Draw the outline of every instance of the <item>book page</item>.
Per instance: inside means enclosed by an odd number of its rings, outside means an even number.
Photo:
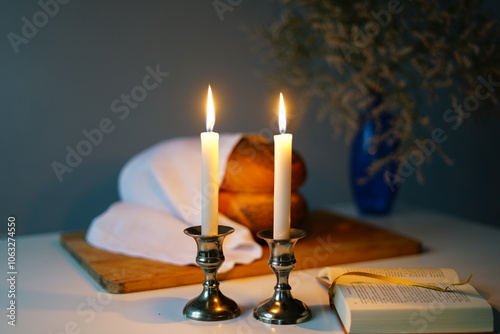
[[[342,274],[355,271],[376,274],[389,277],[407,280],[418,283],[458,283],[459,279],[457,274],[453,269],[447,268],[357,268],[335,267],[325,267],[318,274],[318,278],[322,278],[326,282],[330,283],[336,278]],[[339,279],[338,284],[351,284],[355,282],[380,283],[382,281],[372,278],[357,276],[350,276],[344,276]]]
[[[363,284],[341,285],[337,287],[342,290],[342,294],[348,301],[352,305],[370,305],[393,304],[436,304],[440,305],[457,304],[471,304],[478,300],[485,301],[478,294],[472,286],[468,284],[458,287],[453,287],[449,292],[444,292],[413,286],[398,284]],[[444,288],[445,284],[435,284]]]

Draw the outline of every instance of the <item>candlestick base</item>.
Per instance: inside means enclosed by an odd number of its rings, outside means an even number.
[[[290,271],[295,267],[296,260],[294,256],[294,247],[297,241],[307,235],[304,231],[297,229],[290,229],[290,239],[284,240],[273,240],[273,229],[258,232],[257,236],[267,242],[270,248],[270,255],[269,264],[277,278],[277,283],[274,288],[275,292],[271,298],[260,303],[254,310],[254,318],[265,323],[282,325],[289,324],[296,324],[304,322],[311,318],[311,312],[307,305],[298,299],[293,298],[291,291],[291,287],[288,283]]]
[[[218,321],[231,319],[240,315],[240,310],[236,302],[222,294],[219,289],[219,283],[216,278],[216,274],[225,259],[222,248],[222,244],[225,237],[234,232],[233,228],[222,225],[218,227],[218,235],[210,236],[201,235],[201,226],[188,227],[184,231],[185,234],[194,238],[197,245],[197,251],[196,262],[203,271],[205,275],[205,280],[203,284],[203,291],[199,296],[189,301],[184,308],[183,315],[190,319],[202,321]]]

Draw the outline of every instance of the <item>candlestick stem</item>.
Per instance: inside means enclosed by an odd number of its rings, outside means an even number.
[[[215,321],[232,319],[236,317],[240,314],[240,310],[237,304],[231,299],[223,295],[219,288],[219,283],[216,277],[217,271],[225,260],[222,248],[222,244],[225,237],[234,232],[233,228],[221,225],[218,228],[218,234],[214,235],[201,235],[201,226],[196,226],[184,229],[184,233],[194,238],[197,245],[197,251],[196,262],[203,271],[205,275],[205,280],[203,284],[203,290],[201,294],[187,303],[183,311],[184,316],[190,319],[202,321]]]
[[[296,260],[294,256],[294,247],[297,241],[306,235],[304,231],[297,229],[290,229],[290,239],[280,240],[273,239],[273,230],[265,230],[258,233],[258,237],[266,241],[270,248],[270,255],[269,264],[278,279],[274,289],[275,291],[272,297],[259,304],[254,310],[254,318],[265,323],[282,325],[285,324],[296,324],[304,322],[311,318],[311,312],[307,305],[292,296],[289,281],[289,274],[295,266]]]

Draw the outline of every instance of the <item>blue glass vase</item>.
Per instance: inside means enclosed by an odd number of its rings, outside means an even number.
[[[382,166],[375,174],[369,175],[368,168],[377,160],[385,157],[392,153],[398,148],[400,141],[393,138],[388,138],[377,143],[373,142],[373,138],[386,132],[390,127],[393,116],[385,112],[381,112],[374,118],[372,111],[382,103],[382,97],[376,94],[372,103],[362,116],[359,129],[352,143],[350,161],[350,182],[353,195],[357,207],[360,212],[368,214],[386,214],[390,212],[398,189],[398,185],[395,181],[398,165],[395,159]]]

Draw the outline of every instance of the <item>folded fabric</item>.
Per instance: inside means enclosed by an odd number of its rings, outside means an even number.
[[[183,230],[187,227],[201,224],[201,145],[199,137],[169,139],[159,143],[138,154],[125,164],[119,176],[118,188],[121,201],[113,204],[102,214],[92,221],[86,237],[89,243],[98,248],[117,253],[180,265],[195,264],[196,252],[196,245],[194,240],[184,234]],[[229,271],[237,263],[248,264],[262,256],[262,249],[254,240],[250,232],[246,227],[231,220],[219,213],[219,224],[233,227],[236,231],[225,238],[224,245],[225,261],[219,272]],[[222,180],[225,172],[227,160],[234,147],[241,138],[242,134],[221,134],[219,152],[219,184]]]

